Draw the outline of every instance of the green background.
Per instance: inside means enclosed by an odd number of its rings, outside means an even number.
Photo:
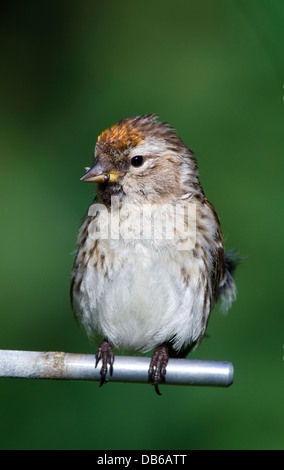
[[[93,353],[95,349],[75,323],[69,304],[69,276],[73,261],[77,231],[83,215],[92,200],[94,186],[81,183],[79,179],[90,164],[97,136],[106,128],[124,117],[147,113],[156,113],[175,127],[179,135],[198,157],[201,181],[206,194],[218,211],[228,249],[235,248],[246,258],[236,274],[238,299],[226,317],[216,307],[209,324],[209,337],[191,357],[232,361],[235,368],[235,383],[228,389],[168,386],[161,387],[162,397],[157,396],[151,385],[109,384],[100,389],[96,382],[77,382],[0,379],[0,449],[283,449],[284,322],[283,307],[283,89],[284,3],[280,0],[119,1],[10,1],[1,8],[1,129],[0,186],[1,223],[0,303],[1,315],[0,348],[7,349]]]

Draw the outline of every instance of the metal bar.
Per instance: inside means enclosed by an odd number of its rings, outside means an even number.
[[[100,381],[100,364],[95,369],[95,355],[58,352],[43,352],[8,350],[0,350],[0,377],[47,379],[84,380]],[[165,384],[186,385],[194,385],[228,387],[233,383],[233,379],[234,371],[232,363],[225,361],[215,361],[188,359],[169,359],[166,373]],[[150,358],[144,357],[115,356],[115,360],[113,368],[113,376],[106,376],[110,382],[122,382],[145,383],[149,382],[148,373]]]

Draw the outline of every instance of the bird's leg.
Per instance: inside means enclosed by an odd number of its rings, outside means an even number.
[[[106,378],[107,370],[108,363],[110,367],[109,372],[111,377],[113,370],[114,356],[111,344],[109,343],[107,339],[104,339],[98,348],[96,352],[96,362],[95,366],[96,368],[100,360],[102,360],[102,364],[100,372],[101,378],[100,383],[100,387],[105,383],[107,382]]]
[[[163,344],[157,347],[156,347],[153,355],[151,359],[149,370],[149,378],[153,383],[156,391],[158,395],[162,395],[161,394],[158,387],[160,382],[164,380],[166,372],[166,367],[168,363],[169,357],[169,353],[168,348],[166,344]]]

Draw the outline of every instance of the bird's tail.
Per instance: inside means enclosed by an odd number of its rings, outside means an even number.
[[[236,252],[232,250],[226,253],[225,254],[226,277],[225,281],[220,288],[221,306],[223,311],[227,312],[231,306],[232,302],[236,299],[237,291],[233,276],[234,272],[236,268],[239,264],[241,260],[241,257],[236,256]]]

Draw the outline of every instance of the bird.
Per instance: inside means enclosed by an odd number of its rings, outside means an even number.
[[[227,311],[236,297],[236,287],[233,276],[237,263],[231,252],[225,252],[221,226],[216,210],[206,197],[200,182],[197,159],[169,123],[160,121],[156,114],[145,114],[122,119],[102,132],[97,139],[92,166],[85,168],[86,172],[80,180],[96,184],[95,196],[86,213],[78,233],[77,252],[71,274],[70,290],[72,307],[75,318],[85,331],[88,337],[99,344],[95,357],[95,367],[101,362],[100,377],[100,387],[107,382],[107,373],[113,374],[116,350],[134,354],[144,354],[153,350],[149,367],[149,382],[153,383],[156,393],[161,395],[159,385],[164,382],[169,358],[185,358],[192,349],[198,348],[205,335],[210,315],[219,299]]]

